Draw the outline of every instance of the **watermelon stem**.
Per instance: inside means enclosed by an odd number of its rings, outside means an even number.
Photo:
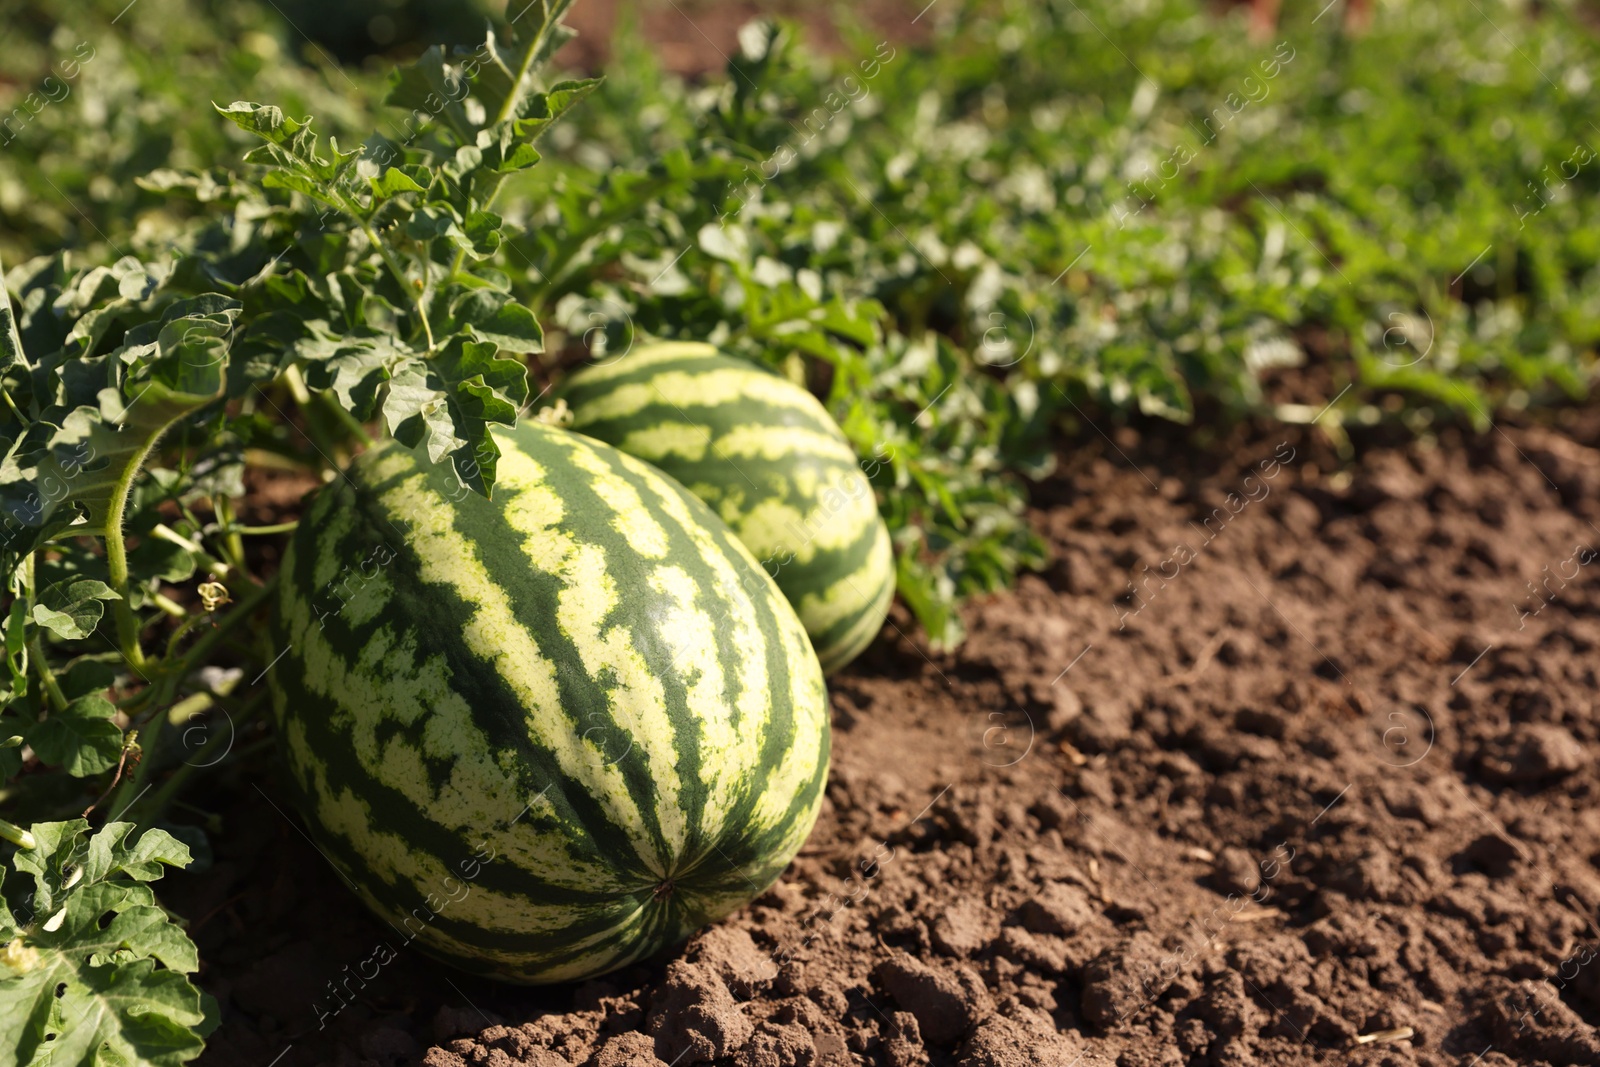
[[[36,847],[35,837],[27,830],[0,818],[0,839],[11,842],[22,849],[32,849]]]
[[[37,629],[27,638],[26,645],[28,656],[34,665],[51,711],[61,711],[66,708],[68,701],[46,658],[40,634]],[[37,578],[38,552],[30,555],[27,594],[30,614],[37,594]]]
[[[151,796],[144,817],[146,821],[160,818],[176,797],[188,784],[188,780],[195,772],[215,767],[231,754],[236,758],[249,752],[249,746],[235,751],[233,747],[241,729],[250,723],[265,702],[266,691],[260,690],[246,701],[237,714],[228,718],[229,727],[226,732],[219,730],[212,732],[203,745],[191,754]],[[221,755],[214,755],[219,746],[223,750]]]
[[[159,741],[180,685],[207,660],[213,649],[261,607],[276,592],[281,576],[281,571],[258,586],[248,587],[235,607],[206,630],[178,661],[163,664],[162,674],[149,691],[153,694],[148,702],[157,709],[142,727],[152,739]],[[112,806],[119,814],[138,800],[153,770],[153,759],[139,762],[133,774],[125,778]]]
[[[104,533],[108,574],[111,588],[119,595],[112,605],[119,649],[136,673],[140,673],[146,662],[140,642],[140,628],[131,607],[128,567],[123,527],[124,514],[134,482],[166,426],[162,426],[156,433],[148,437],[124,468],[113,488],[106,514]]]

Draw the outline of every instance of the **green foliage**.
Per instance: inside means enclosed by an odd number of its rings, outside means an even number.
[[[255,313],[238,340],[253,379],[269,379],[297,361],[312,387],[332,389],[347,412],[363,422],[381,415],[390,432],[410,445],[424,444],[434,461],[450,460],[464,484],[491,493],[498,450],[487,430],[494,423],[512,425],[527,399],[526,370],[516,356],[541,351],[544,337],[535,316],[514,299],[503,273],[491,266],[506,222],[491,209],[505,177],[538,162],[537,143],[557,119],[598,85],[598,80],[564,81],[537,92],[532,81],[552,50],[570,35],[556,23],[567,3],[536,4],[523,18],[525,38],[489,33],[482,47],[449,55],[437,47],[392,76],[388,101],[413,113],[404,142],[376,134],[359,149],[343,150],[331,139],[324,155],[309,120],[296,120],[274,106],[239,101],[217,111],[265,143],[250,153],[256,190],[229,176],[233,224],[255,221],[254,257],[240,265],[232,250],[218,254],[222,233],[204,230],[192,242],[194,256],[207,276],[235,278],[226,288],[246,298]]]
[[[33,620],[59,638],[70,640],[86,638],[94,631],[103,613],[102,602],[121,599],[119,595],[102,582],[90,578],[52,586],[42,591],[33,609]]]
[[[126,254],[148,258],[172,230],[196,215],[196,209],[145,186],[152,173],[163,176],[233,160],[242,141],[202,105],[206,99],[232,100],[248,88],[296,114],[316,113],[326,133],[365,132],[374,97],[381,95],[381,77],[329,65],[319,48],[306,48],[306,63],[293,59],[306,42],[270,5],[212,3],[207,0],[141,0],[130,10],[126,0],[87,0],[67,5],[41,0],[13,0],[7,5],[5,81],[0,87],[0,254],[13,263],[68,247],[85,252],[90,262],[107,263]]]
[[[514,423],[530,397],[523,357],[542,348],[542,328],[493,262],[508,223],[491,209],[504,178],[537,162],[536,142],[599,81],[564,81],[540,90],[537,70],[567,35],[556,22],[567,4],[535,4],[520,21],[525,37],[491,31],[482,48],[446,55],[437,49],[391,79],[393,96],[413,111],[400,141],[378,134],[352,150],[274,105],[237,102],[214,110],[257,142],[244,172],[155,170],[139,188],[174,205],[166,218],[182,220],[145,248],[139,234],[102,233],[110,247],[128,239],[145,254],[102,261],[61,249],[5,271],[5,299],[0,301],[0,578],[4,581],[6,670],[0,714],[0,778],[29,768],[58,768],[84,785],[64,792],[48,774],[23,773],[12,796],[25,806],[84,806],[110,785],[128,803],[157,772],[185,776],[169,746],[145,754],[129,727],[149,723],[156,738],[167,711],[186,691],[202,701],[218,696],[198,674],[208,651],[249,619],[271,590],[250,573],[235,512],[247,452],[314,469],[337,466],[367,435],[361,424],[379,420],[390,434],[453,466],[460,481],[485,495],[492,491],[497,451],[487,429]],[[201,571],[219,583],[207,597],[239,606],[219,619],[174,601],[165,590]],[[162,656],[148,651],[146,634],[172,616]],[[284,406],[299,407],[303,423],[287,419]],[[115,633],[101,632],[109,609]]]
[[[103,695],[92,694],[78,698],[55,712],[29,732],[28,741],[41,761],[48,766],[61,766],[74,777],[82,778],[101,773],[116,765],[124,743],[124,733],[113,720],[116,709]]]
[[[857,33],[842,59],[826,61],[795,47],[784,29],[749,26],[725,77],[693,91],[661,77],[646,48],[629,44],[566,155],[583,162],[523,187],[533,217],[548,223],[513,245],[530,263],[514,281],[533,305],[552,307],[569,336],[639,332],[712,340],[793,371],[823,393],[870,465],[885,442],[896,445],[883,505],[903,551],[901,593],[933,636],[952,638],[950,608],[960,595],[1001,584],[1039,554],[1021,519],[1019,473],[1045,469],[1047,428],[1131,412],[1188,422],[1265,415],[1296,421],[1353,421],[1399,418],[1415,430],[1455,417],[1483,426],[1494,407],[1581,397],[1596,374],[1600,181],[1587,87],[1600,46],[1558,10],[1496,28],[1470,8],[1392,5],[1357,43],[1314,13],[1289,16],[1277,40],[1262,45],[1186,0],[1133,6],[1060,2],[940,6],[934,40],[917,49]],[[1329,368],[1325,390],[1295,404],[1269,401],[1266,376],[1313,363]],[[1527,181],[1541,178],[1545,207],[1531,217]],[[859,316],[864,333],[829,329],[841,311]]]
[[[27,265],[7,278],[22,300],[20,331],[22,357],[4,375],[12,416],[0,423],[0,502],[9,532],[20,527],[34,535],[0,549],[0,557],[26,553],[50,537],[66,532],[103,533],[109,515],[120,514],[133,474],[158,438],[176,421],[218,399],[223,393],[229,333],[239,307],[217,294],[183,301],[158,287],[157,278],[131,259],[69,275],[62,256],[52,261]]]
[[[90,836],[87,820],[35,824],[29,832],[34,846],[17,850],[10,863],[14,873],[0,885],[0,1027],[15,1044],[15,1064],[74,1065],[123,1064],[175,1065],[194,1059],[215,1022],[215,1006],[187,978],[199,968],[195,945],[156,903],[148,883],[161,877],[167,866],[184,867],[191,861],[188,848],[161,830],[146,830],[134,843],[132,823],[112,823]]]
[[[217,291],[245,305],[232,341],[234,398],[298,365],[309,387],[455,465],[464,483],[491,492],[495,458],[485,428],[512,419],[528,398],[512,358],[543,350],[542,315],[561,347],[582,339],[613,356],[641,336],[703,338],[778,367],[824,396],[861,451],[901,545],[902,593],[936,641],[958,639],[953,604],[1041,559],[1023,519],[1023,477],[1048,468],[1048,429],[1123,410],[1187,421],[1262,412],[1303,422],[1322,405],[1269,402],[1262,376],[1310,361],[1332,366],[1329,421],[1401,418],[1416,429],[1457,413],[1481,425],[1494,407],[1582,395],[1594,376],[1598,175],[1584,118],[1595,44],[1558,9],[1496,29],[1472,12],[1410,4],[1385,10],[1360,42],[1298,13],[1265,45],[1184,0],[1134,7],[1058,2],[951,5],[929,13],[934,38],[915,49],[854,32],[836,60],[799,49],[787,28],[747,26],[726,75],[694,89],[663,75],[644,41],[623,38],[610,82],[560,81],[536,92],[534,71],[564,43],[560,3],[534,5],[519,40],[491,30],[478,48],[434,48],[384,81],[357,71],[288,71],[258,60],[282,29],[249,13],[225,15],[249,48],[220,51],[202,32],[173,43],[219,92],[238,84],[279,91],[274,105],[232,104],[221,112],[262,143],[245,173],[229,174],[217,129],[164,93],[177,72],[109,47],[84,64],[74,98],[44,110],[25,133],[90,154],[75,107],[122,107],[108,83],[150,84],[141,115],[162,111],[167,154],[103,205],[49,154],[32,166],[8,156],[0,180],[85,192],[94,245],[182,248],[166,299]],[[346,150],[296,117],[314,104],[342,138],[375,123],[381,132]],[[156,141],[141,124],[120,128],[124,142]],[[61,433],[53,461],[72,470]]]

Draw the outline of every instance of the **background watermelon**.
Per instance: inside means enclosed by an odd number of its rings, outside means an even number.
[[[881,628],[894,593],[895,569],[888,530],[878,513],[875,496],[850,444],[819,402],[807,391],[744,360],[723,355],[706,343],[662,343],[640,347],[612,363],[588,367],[572,375],[557,394],[572,409],[572,429],[609,443],[666,471],[708,504],[729,525],[774,578],[805,624],[826,674],[838,670],[864,650]]]
[[[696,498],[646,464],[587,438],[534,423],[495,435],[503,453],[493,502],[459,486],[449,470],[394,442],[375,447],[319,495],[298,528],[285,564],[276,630],[287,652],[274,668],[275,700],[293,789],[320,846],[359,894],[407,940],[466,969],[512,981],[545,982],[592,976],[640,958],[743,905],[766,888],[792,858],[814,822],[826,775],[830,738],[824,687],[809,641],[793,612],[735,537]]]

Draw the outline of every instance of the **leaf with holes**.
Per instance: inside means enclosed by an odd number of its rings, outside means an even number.
[[[77,1067],[110,1063],[167,1067],[191,1061],[203,1048],[203,1037],[215,1024],[217,1007],[188,980],[199,964],[193,943],[156,903],[147,882],[159,878],[167,866],[185,867],[191,861],[188,848],[161,830],[150,829],[131,844],[132,824],[112,823],[89,839],[86,819],[32,826],[35,848],[18,852],[11,862],[17,874],[31,876],[32,886],[15,877],[3,884],[0,935],[9,941],[0,951],[0,1029],[14,1040],[16,1063],[47,1063],[54,1067]]]

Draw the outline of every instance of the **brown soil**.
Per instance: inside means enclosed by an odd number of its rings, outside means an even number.
[[[494,986],[434,965],[363,911],[311,847],[268,780],[229,783],[213,867],[172,877],[164,898],[189,918],[224,1019],[204,1065],[395,1064],[591,1067],[870,1065],[1420,1064],[1600,1064],[1596,910],[1600,897],[1595,650],[1600,641],[1600,584],[1584,550],[1600,544],[1600,409],[1566,413],[1566,429],[1510,428],[1432,443],[1371,444],[1343,465],[1321,435],[1247,430],[1203,452],[1168,434],[1086,430],[1056,476],[1037,489],[1034,522],[1057,550],[1050,570],[968,611],[971,639],[953,655],[930,654],[894,630],[832,685],[836,735],[827,805],[805,851],[777,886],[744,912],[656,962],[585,984],[533,990]]]

